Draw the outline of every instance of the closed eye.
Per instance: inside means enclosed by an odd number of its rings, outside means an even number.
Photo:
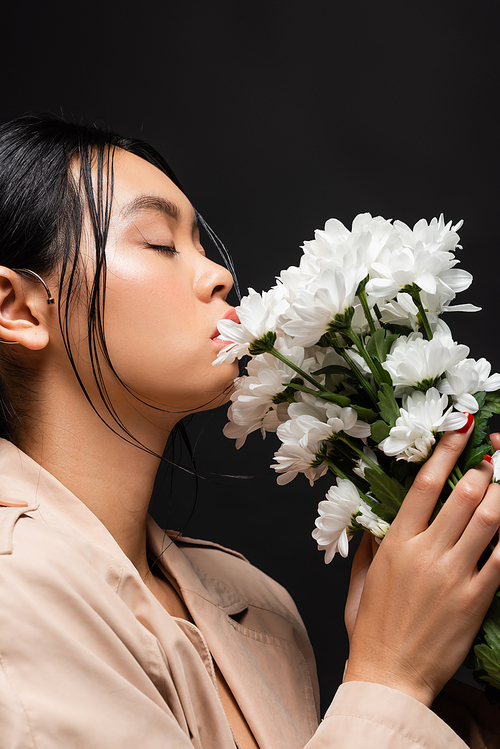
[[[146,243],[148,247],[152,249],[161,253],[164,253],[172,255],[177,255],[179,254],[177,250],[173,247],[169,246],[158,245],[149,243]]]

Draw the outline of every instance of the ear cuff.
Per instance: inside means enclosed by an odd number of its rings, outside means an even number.
[[[47,285],[43,279],[40,275],[26,268],[13,268],[12,270],[19,273],[26,273],[31,275],[43,285],[47,295],[47,304],[51,305],[55,303],[50,291]],[[19,344],[17,341],[5,341],[0,338],[0,343],[11,345]]]
[[[25,268],[12,268],[16,272],[23,273],[27,273],[35,277],[38,281],[42,283],[44,287],[47,294],[47,304],[49,305],[54,304],[54,300],[49,289],[47,285],[40,275],[37,274],[37,273]]]

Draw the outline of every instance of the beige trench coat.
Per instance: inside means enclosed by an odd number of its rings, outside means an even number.
[[[149,547],[176,580],[195,624],[171,617],[156,600],[110,534],[91,511],[50,474],[8,442],[0,440],[0,749],[127,749],[234,749],[235,744],[217,693],[212,657],[216,662],[235,697],[261,749],[395,748],[463,749],[466,745],[442,719],[409,696],[379,685],[352,682],[341,687],[318,729],[318,692],[313,654],[304,628],[293,601],[281,586],[248,563],[241,555],[214,544],[180,538],[175,543],[151,520],[149,524]],[[8,499],[26,500],[28,508],[3,507]]]

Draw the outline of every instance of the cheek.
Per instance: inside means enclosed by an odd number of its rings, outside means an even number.
[[[109,272],[106,296],[105,333],[109,355],[116,372],[131,390],[147,400],[176,408],[196,409],[216,398],[228,387],[237,373],[237,365],[211,366],[217,352],[210,341],[208,320],[200,316],[205,307],[197,303],[189,282],[173,273],[165,273],[164,269],[151,269],[129,264],[118,271]]]
[[[193,304],[186,285],[166,274],[160,275],[143,268],[136,268],[136,273],[122,273],[109,278],[106,296],[106,312],[105,323],[106,337],[111,357],[116,356],[126,360],[128,354],[131,358],[131,363],[140,356],[144,357],[142,363],[145,368],[151,365],[151,358],[163,350],[176,346],[187,337],[184,332],[189,326],[193,316]]]

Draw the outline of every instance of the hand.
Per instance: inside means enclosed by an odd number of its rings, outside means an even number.
[[[483,551],[497,534],[500,523],[500,484],[491,484],[492,466],[486,461],[468,472],[455,488],[434,522],[429,525],[431,515],[445,482],[470,435],[470,430],[464,434],[452,432],[443,435],[433,454],[420,470],[398,514],[374,558],[368,540],[362,541],[353,570],[354,575],[346,608],[351,650],[344,680],[368,681],[387,685],[409,694],[429,706],[465,658],[500,581],[500,544],[479,572],[477,563]],[[500,446],[500,435],[493,435],[494,447]],[[356,617],[357,599],[361,599]]]

